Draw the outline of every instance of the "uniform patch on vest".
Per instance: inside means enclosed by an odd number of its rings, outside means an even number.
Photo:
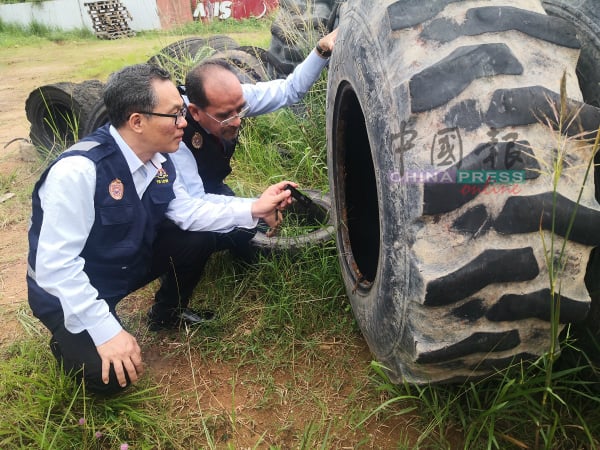
[[[192,145],[195,149],[200,149],[202,146],[203,142],[203,138],[200,132],[195,132],[193,136],[191,141]]]
[[[121,180],[119,179],[115,179],[110,183],[109,188],[109,193],[112,198],[116,200],[120,200],[123,198],[124,192],[124,186]]]
[[[163,167],[160,167],[157,172],[155,179],[157,184],[168,184],[169,182],[169,177],[167,173],[164,169]]]

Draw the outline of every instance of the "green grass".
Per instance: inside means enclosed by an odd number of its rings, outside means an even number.
[[[23,3],[27,2],[32,3],[40,3],[44,1],[45,0],[0,0],[0,4],[8,4]]]
[[[25,330],[29,330],[29,337],[15,343],[3,353],[2,376],[0,383],[0,403],[4,406],[0,412],[0,447],[8,449],[19,448],[118,448],[122,442],[138,441],[138,436],[143,435],[146,446],[159,446],[169,442],[176,433],[177,421],[172,417],[167,417],[155,387],[143,385],[125,397],[100,398],[87,394],[84,387],[62,372],[48,351],[47,339],[37,323],[22,311],[21,316]]]
[[[599,419],[600,389],[597,372],[587,360],[585,355],[566,334],[563,341],[564,363],[551,368],[549,355],[544,355],[530,364],[518,362],[479,381],[473,381],[458,385],[432,386],[395,385],[389,382],[384,371],[379,364],[373,363],[378,389],[390,397],[373,414],[384,411],[388,414],[415,414],[419,417],[417,427],[421,431],[417,444],[428,448],[469,449],[540,448],[553,449],[598,448],[600,433]],[[543,401],[547,394],[552,398],[552,407],[548,409]],[[550,387],[546,382],[546,375],[550,371],[552,379]]]

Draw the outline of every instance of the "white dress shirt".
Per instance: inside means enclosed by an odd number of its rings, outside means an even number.
[[[123,328],[110,313],[106,302],[98,300],[98,292],[92,285],[84,270],[84,259],[80,256],[95,219],[94,197],[96,186],[96,176],[95,163],[83,156],[73,156],[59,161],[52,167],[39,191],[43,215],[36,258],[35,279],[39,286],[59,299],[64,313],[65,326],[72,334],[87,330],[96,345],[101,345],[116,335]],[[252,199],[228,198],[226,202],[216,202],[206,198],[192,198],[177,177],[173,186],[176,197],[169,203],[166,216],[183,229],[194,231],[222,231],[237,227],[254,228],[258,221],[251,216]],[[144,164],[111,125],[110,132],[124,155],[132,175],[137,193],[141,197],[166,159],[157,152],[151,160]]]

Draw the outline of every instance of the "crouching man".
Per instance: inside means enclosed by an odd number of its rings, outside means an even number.
[[[271,226],[277,226],[277,211],[291,203],[290,192],[284,189],[287,180],[271,186],[257,199],[228,197],[227,202],[211,202],[209,198],[191,197],[181,183],[169,155],[177,150],[182,140],[186,111],[183,101],[169,74],[162,69],[146,64],[127,67],[111,75],[105,87],[104,98],[110,121],[60,155],[42,174],[33,191],[27,275],[29,304],[34,314],[52,333],[50,349],[66,371],[84,379],[88,390],[110,394],[118,392],[140,378],[144,371],[141,350],[134,336],[124,329],[116,313],[116,305],[128,294],[159,277],[162,283],[155,296],[155,302],[147,315],[151,329],[178,327],[183,321],[194,326],[207,318],[188,308],[190,297],[201,276],[207,260],[215,250],[217,233],[227,232],[237,227],[254,228],[260,217]]]

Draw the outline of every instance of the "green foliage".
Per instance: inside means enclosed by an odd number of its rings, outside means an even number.
[[[119,448],[120,444],[127,443],[135,448],[159,448],[175,440],[177,420],[167,415],[164,402],[153,387],[139,386],[118,397],[106,398],[91,396],[85,392],[85,387],[64,374],[51,355],[46,345],[46,340],[39,336],[14,344],[3,356],[0,366],[2,374],[0,385],[0,402],[3,406],[0,415],[0,448],[37,448],[44,449],[59,448],[63,449]]]
[[[199,330],[199,335],[214,336],[215,331],[223,336],[210,344],[216,354],[224,358],[249,356],[248,349],[252,349],[251,356],[253,360],[264,358],[265,363],[287,366],[286,358],[291,346],[298,345],[308,350],[326,335],[345,334],[354,329],[354,322],[349,314],[343,313],[346,301],[339,279],[340,275],[335,247],[332,243],[323,247],[310,247],[294,255],[261,256],[256,264],[249,266],[235,260],[228,254],[215,255],[206,271],[206,280],[199,288],[193,303],[200,308],[206,307],[219,311],[220,321],[205,330]],[[239,337],[234,331],[240,327],[248,327],[247,318],[252,318],[251,332]],[[281,356],[270,363],[274,352]]]
[[[225,21],[219,20],[213,20],[207,23],[199,21],[190,22],[182,25],[173,31],[176,34],[196,34],[200,35],[229,34],[234,34],[240,32],[246,34],[254,32],[264,34],[269,32],[273,17],[271,16],[262,19],[250,18],[239,20],[229,20]]]
[[[279,110],[271,114],[245,119],[235,157],[233,176],[230,183],[236,191],[246,196],[256,195],[261,192],[265,185],[287,179],[299,183],[301,189],[315,189],[327,192],[329,188],[327,173],[325,125],[325,111],[326,73],[324,73],[301,102],[292,107]]]

